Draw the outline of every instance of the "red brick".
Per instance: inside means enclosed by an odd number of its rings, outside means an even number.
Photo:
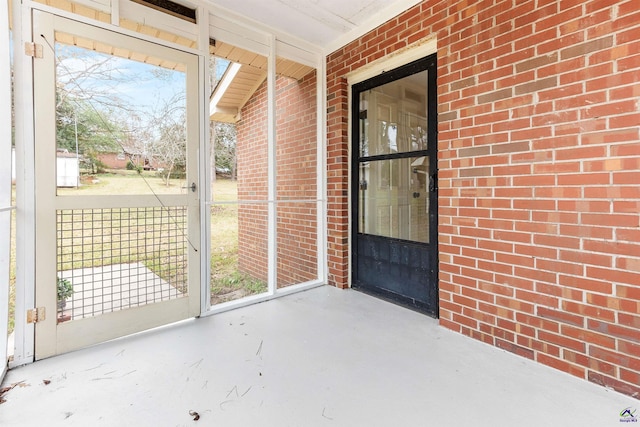
[[[562,348],[568,348],[578,352],[584,353],[586,350],[586,346],[584,342],[567,337],[563,335],[558,335],[547,332],[541,329],[538,333],[538,338],[543,341],[552,343],[557,345]]]
[[[581,289],[588,291],[606,293],[611,294],[612,290],[612,286],[610,282],[606,281],[593,280],[589,278],[569,276],[560,274],[559,277],[558,283],[563,286]]]
[[[640,219],[637,214],[640,201],[640,133],[637,100],[640,96],[638,23],[639,11],[633,1],[595,0],[493,2],[440,1],[424,2],[329,56],[327,67],[328,93],[331,98],[327,163],[334,179],[329,185],[329,234],[330,280],[346,284],[348,273],[348,186],[345,180],[349,175],[348,98],[347,75],[382,55],[388,55],[427,34],[438,35],[439,189],[441,325],[477,339],[506,349],[554,367],[631,394],[638,391],[638,371],[586,353],[586,349],[599,348],[630,359],[637,350],[640,270]]]
[[[589,346],[589,355],[593,357],[610,363],[616,365],[625,367],[633,370],[640,371],[640,359],[634,357],[630,357],[624,354],[594,346]]]
[[[534,359],[534,354],[533,350],[515,344],[504,340],[496,339],[496,345],[497,347],[530,359]]]
[[[615,321],[615,315],[614,311],[610,310],[600,307],[595,307],[590,305],[580,304],[575,302],[569,301],[562,301],[562,309],[572,313],[580,314],[590,318],[598,319],[611,322]]]
[[[640,342],[640,331],[639,329],[624,327],[615,324],[594,320],[589,318],[587,324],[589,329],[595,331],[608,335],[635,342]],[[640,366],[640,360],[638,360],[638,366]]]
[[[609,336],[578,328],[568,325],[561,325],[561,332],[562,334],[577,340],[590,343],[602,347],[613,350],[616,348],[616,340]]]
[[[586,369],[584,368],[553,357],[548,356],[543,353],[538,353],[536,356],[536,361],[544,364],[554,368],[568,373],[572,375],[584,378]]]
[[[580,327],[584,326],[585,322],[583,317],[578,315],[572,314],[562,311],[547,308],[543,307],[537,307],[537,315],[544,318],[553,320],[558,322]]]
[[[588,381],[607,387],[611,388],[621,393],[636,396],[640,395],[640,386],[636,384],[630,384],[611,377],[607,376],[595,371],[588,371]]]

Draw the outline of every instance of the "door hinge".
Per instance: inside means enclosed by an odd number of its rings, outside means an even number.
[[[25,45],[25,54],[32,57],[37,58],[43,58],[43,45],[32,42],[26,42]]]
[[[46,312],[45,307],[38,307],[36,308],[27,310],[27,323],[37,323],[45,320],[46,318]]]

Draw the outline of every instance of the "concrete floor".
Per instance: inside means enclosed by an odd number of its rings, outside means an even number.
[[[619,413],[627,407],[640,408],[639,401],[438,327],[436,320],[357,292],[324,287],[205,318],[187,321],[39,362],[10,371],[3,385],[24,381],[6,394],[6,403],[0,405],[0,426],[13,426],[423,426],[621,426]],[[196,411],[201,417],[195,422],[189,411]]]

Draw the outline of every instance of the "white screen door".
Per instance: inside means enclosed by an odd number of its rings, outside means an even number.
[[[44,308],[44,321],[40,315],[36,326],[36,360],[197,315],[200,311],[198,178],[197,174],[198,122],[198,56],[49,14],[34,11],[34,41],[42,47],[42,58],[34,58],[36,121],[36,307]]]

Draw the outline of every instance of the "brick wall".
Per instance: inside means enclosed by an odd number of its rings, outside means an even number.
[[[317,161],[316,76],[315,70],[299,81],[284,77],[276,78],[276,109],[277,219],[277,286],[282,287],[317,279],[317,207],[314,201],[317,197],[316,172]],[[238,194],[240,200],[267,200],[267,87],[265,82],[242,110],[242,119],[238,124]],[[239,208],[239,269],[261,280],[267,279],[267,204],[242,204]]]
[[[276,84],[276,128],[277,198],[279,202],[277,209],[277,256],[278,288],[312,280],[318,279],[317,262],[317,207],[315,202],[299,202],[303,200],[317,200],[317,76],[314,70],[299,81],[282,77],[278,78]]]
[[[640,83],[640,10],[636,1],[543,1],[425,1],[328,56],[328,117],[329,279],[338,287],[348,286],[348,130],[347,73],[425,37],[437,36],[439,128],[439,161],[440,323],[445,327],[632,396],[640,397]]]
[[[246,104],[241,111],[241,119],[237,124],[237,143],[236,150],[237,162],[238,198],[239,202],[248,201],[266,201],[261,203],[238,204],[238,267],[240,271],[265,282],[267,281],[268,244],[267,235],[267,224],[268,207],[266,202],[268,198],[267,163],[268,152],[267,147],[267,86],[265,81]]]

